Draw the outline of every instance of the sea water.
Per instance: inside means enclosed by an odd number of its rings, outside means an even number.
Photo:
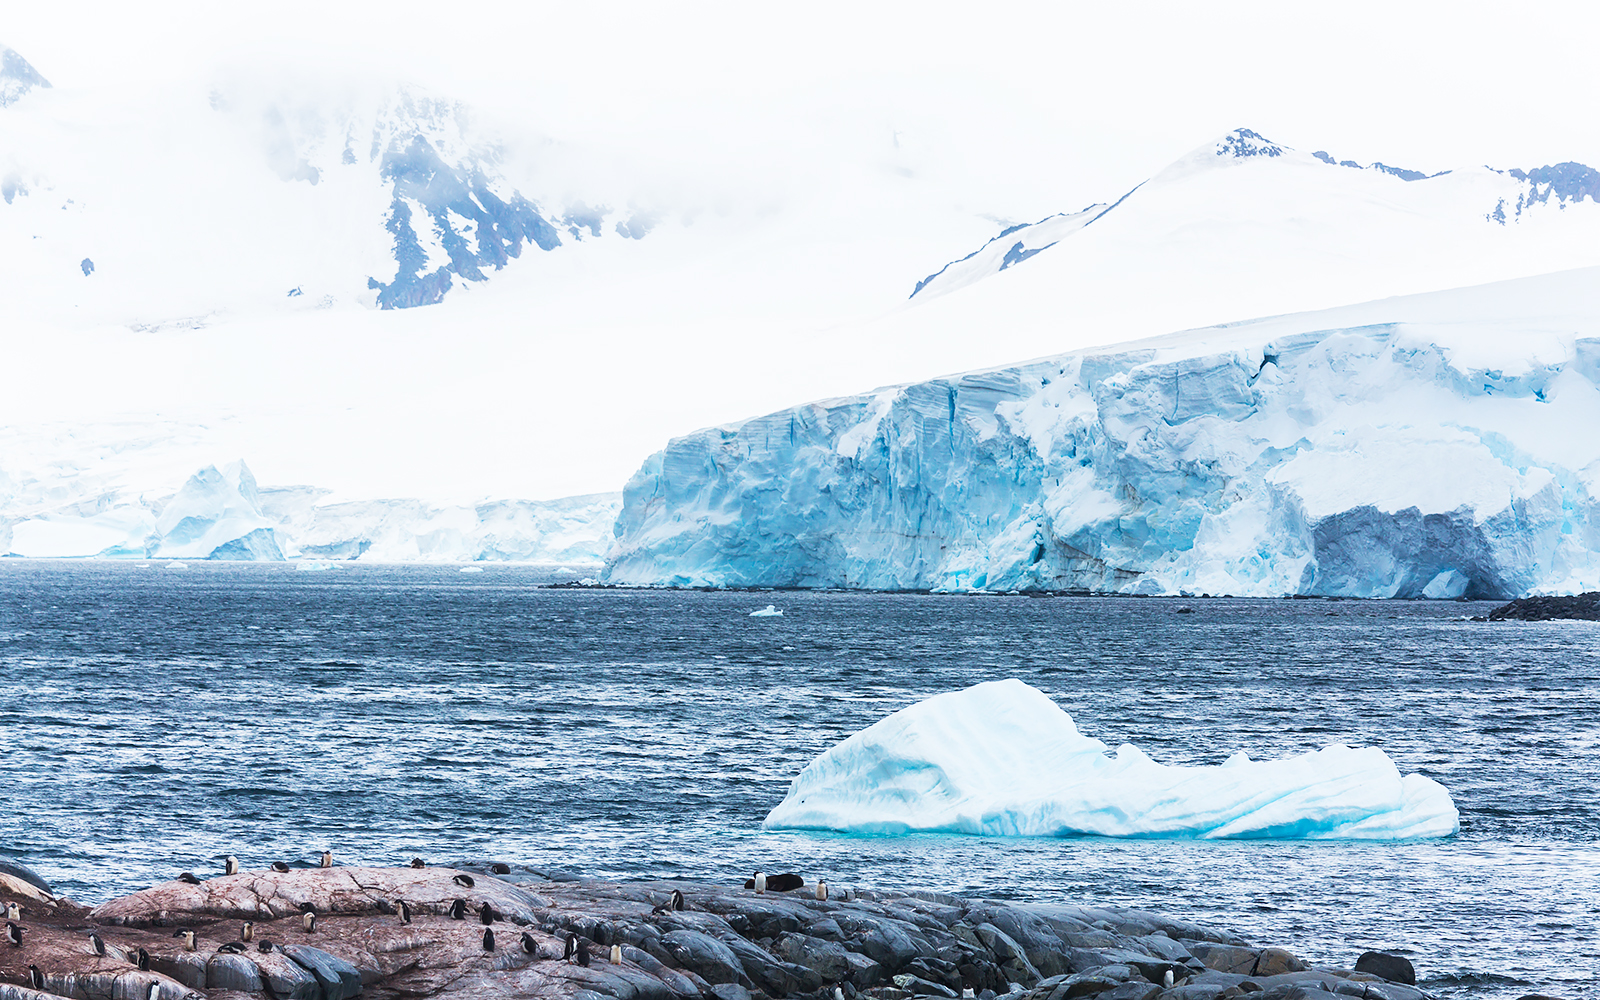
[[[1190,600],[550,589],[534,567],[357,566],[300,574],[291,565],[83,563],[0,560],[0,801],[6,820],[0,854],[26,862],[66,893],[90,903],[192,871],[213,874],[229,852],[251,866],[312,858],[328,847],[343,864],[491,858],[544,874],[741,881],[756,869],[825,877],[837,886],[921,887],[998,898],[1127,904],[1212,923],[1319,963],[1349,966],[1367,948],[1406,952],[1431,990],[1486,996],[1600,996],[1600,623],[1473,623],[1488,606],[1454,602]],[[810,758],[882,716],[935,693],[1011,676],[1051,694],[1088,736],[1134,744],[1163,763],[1218,763],[1239,749],[1260,760],[1340,743],[1381,747],[1401,767],[1442,781],[1462,811],[1462,833],[1447,840],[1395,843],[836,836],[761,832],[760,821]],[[783,616],[751,617],[773,603]]]

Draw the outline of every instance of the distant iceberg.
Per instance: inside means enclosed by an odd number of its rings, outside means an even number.
[[[890,715],[825,752],[804,768],[763,824],[766,829],[821,829],[875,835],[936,832],[1007,836],[1095,835],[1121,837],[1410,839],[1449,836],[1459,829],[1458,811],[1444,786],[1418,774],[1403,776],[1383,751],[1335,745],[1286,759],[1257,762],[1240,753],[1215,766],[1167,766],[1126,744],[1116,749],[1078,732],[1070,716],[1041,691],[1010,678],[935,696]]]
[[[765,608],[756,610],[749,613],[749,617],[775,617],[783,615],[783,611],[777,608],[773,605],[769,604]]]

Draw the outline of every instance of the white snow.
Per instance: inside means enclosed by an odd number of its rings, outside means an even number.
[[[881,835],[930,832],[1007,836],[1093,835],[1123,837],[1404,839],[1451,836],[1459,827],[1458,811],[1445,788],[1420,774],[1403,775],[1382,750],[1338,745],[1284,759],[1254,762],[1241,752],[1214,766],[1164,766],[1129,744],[1116,749],[1078,732],[1070,716],[1041,691],[1012,678],[938,695],[896,712],[828,750],[805,767],[763,823],[766,829],[817,829]]]

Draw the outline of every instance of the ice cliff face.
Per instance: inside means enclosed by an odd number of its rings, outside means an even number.
[[[261,488],[243,461],[196,471],[173,496],[134,490],[85,475],[86,491],[72,495],[59,483],[39,484],[0,473],[0,555],[46,558],[168,558],[259,561],[290,559],[441,562],[508,561],[567,565],[576,570],[597,569],[620,503],[619,494],[600,494],[545,501],[503,500],[470,505],[439,505],[412,499],[328,502],[328,490],[309,487]]]
[[[1089,226],[1139,215],[1178,191],[1185,192],[1176,204],[1164,204],[1156,212],[1181,240],[1215,225],[1251,226],[1258,215],[1281,213],[1274,226],[1278,240],[1324,215],[1337,228],[1339,216],[1351,214],[1332,191],[1375,201],[1379,209],[1356,226],[1370,237],[1386,227],[1403,229],[1418,218],[1434,223],[1470,220],[1485,230],[1477,238],[1489,240],[1494,227],[1518,226],[1542,211],[1562,212],[1587,200],[1600,204],[1600,171],[1572,161],[1530,170],[1483,167],[1427,173],[1377,162],[1365,165],[1320,150],[1307,155],[1242,127],[1187,155],[1109,204],[1096,204],[1078,213],[1051,216],[1036,223],[1010,226],[979,250],[916,283],[910,298],[926,299],[950,293],[1036,256]],[[1218,182],[1218,173],[1233,166],[1270,166],[1272,170],[1236,173],[1234,183]],[[1148,219],[1127,220],[1136,230],[1149,231]],[[1376,191],[1361,182],[1378,179],[1387,190]]]
[[[612,583],[960,590],[1064,590],[1139,594],[1334,595],[1369,597],[1494,597],[1600,588],[1600,439],[1586,431],[1600,419],[1600,268],[1202,330],[814,403],[678,438],[647,461],[627,486],[606,573]]]

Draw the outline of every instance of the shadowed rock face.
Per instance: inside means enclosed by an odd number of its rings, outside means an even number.
[[[1337,991],[1374,1000],[1422,1000],[1422,992],[1343,970],[1311,969],[1282,949],[1257,949],[1223,932],[1141,911],[1059,904],[1005,904],[937,894],[835,890],[832,899],[818,900],[810,884],[787,894],[690,883],[577,881],[519,884],[474,872],[471,888],[456,881],[456,868],[348,868],[241,873],[192,884],[174,881],[87,909],[29,887],[30,894],[0,883],[0,896],[22,902],[23,946],[0,945],[0,1000],[149,1000],[152,985],[158,1000],[311,1000],[544,997],[580,1000],[740,1000],[800,996],[823,1000],[866,993],[882,1000],[1004,993],[1016,983],[1029,1000],[1064,1000],[1106,992],[1109,1000],[1218,1000],[1257,990],[1300,991],[1313,1000]],[[494,948],[486,947],[483,904],[491,909]],[[31,965],[44,975],[44,992],[28,988]],[[570,941],[588,962],[564,959]],[[685,909],[672,909],[672,889],[683,892]],[[253,941],[240,941],[244,921],[253,923]],[[186,949],[183,930],[195,932],[194,951]],[[412,912],[410,924],[399,916],[402,900]],[[313,930],[305,930],[307,910],[317,913]]]

